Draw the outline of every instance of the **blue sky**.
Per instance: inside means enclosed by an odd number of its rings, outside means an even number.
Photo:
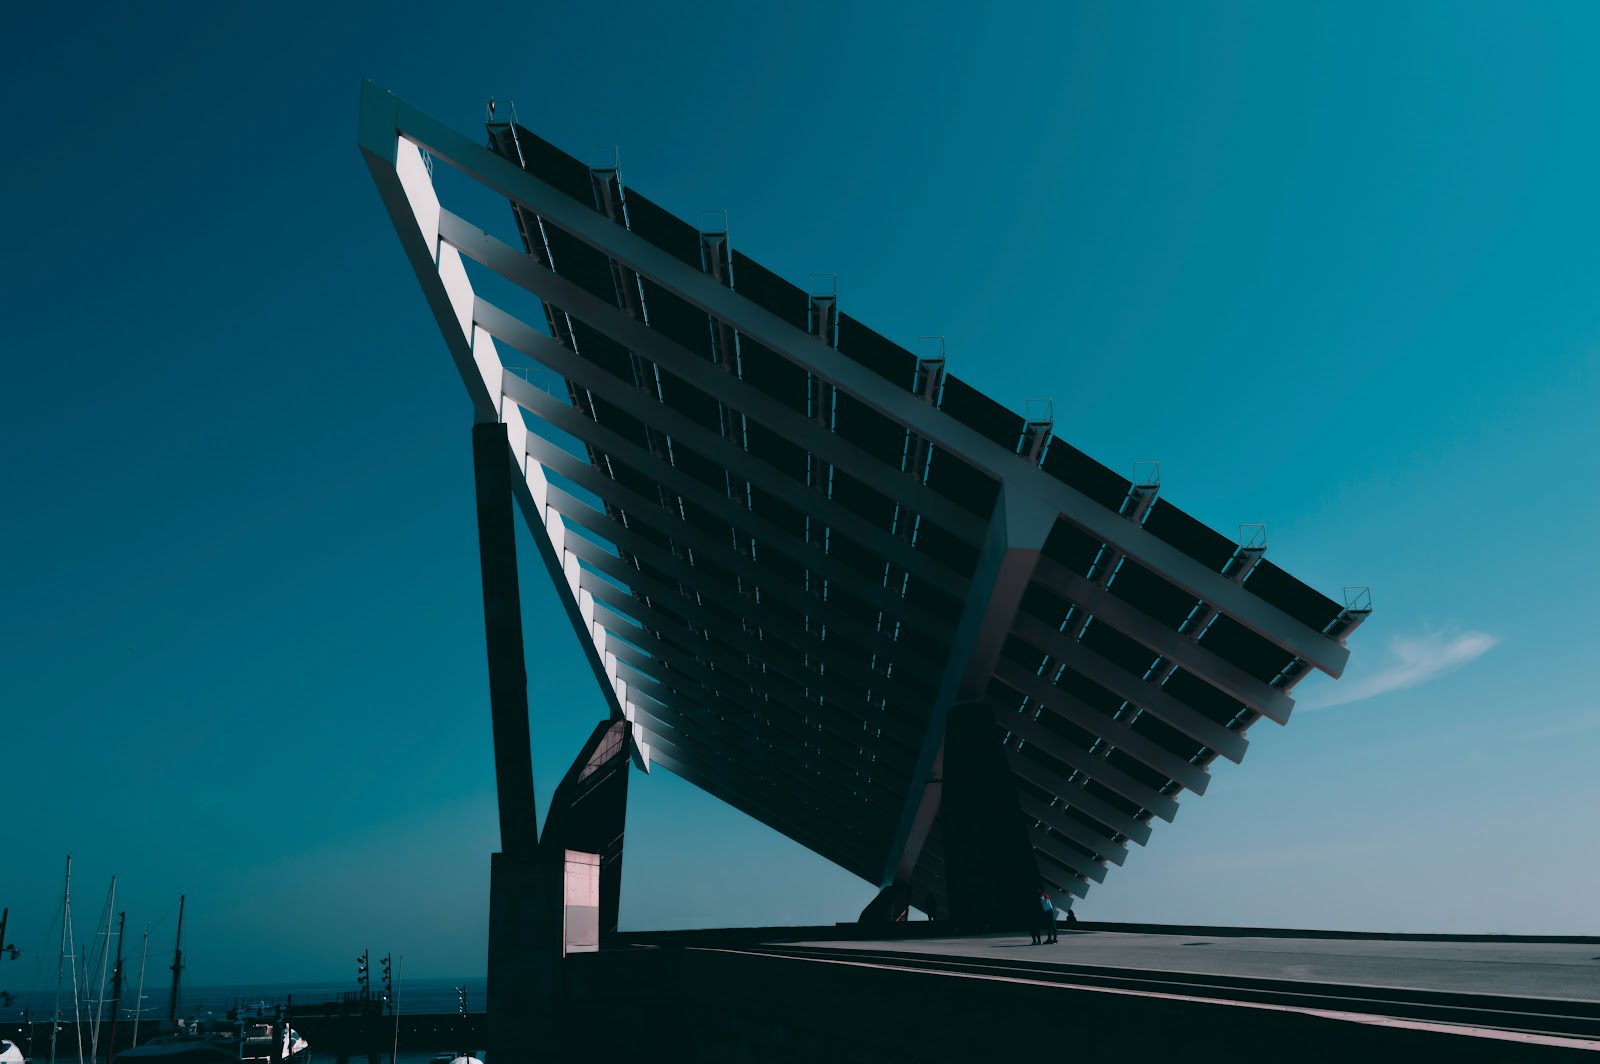
[[[1165,495],[1217,528],[1265,521],[1273,559],[1323,591],[1371,584],[1378,612],[1355,636],[1344,681],[1307,680],[1291,726],[1258,725],[1251,752],[1078,905],[1085,918],[1437,931],[1600,932],[1589,885],[1600,879],[1600,705],[1585,681],[1600,576],[1594,558],[1600,384],[1600,201],[1594,196],[1597,11],[1575,4],[922,5],[916,18],[869,4],[640,6],[625,18],[557,4],[122,7],[106,12],[28,10],[14,39],[28,44],[0,74],[8,114],[0,197],[10,211],[1,362],[0,739],[6,774],[0,893],[25,961],[0,967],[0,983],[26,986],[49,939],[64,852],[75,851],[78,934],[89,934],[113,871],[132,927],[151,921],[166,949],[175,895],[188,891],[187,950],[197,982],[339,977],[362,947],[405,954],[418,977],[481,969],[488,860],[496,838],[465,397],[354,144],[358,80],[366,75],[464,131],[479,130],[486,97],[515,100],[523,121],[568,150],[619,144],[625,180],[680,214],[726,207],[736,245],[787,277],[836,271],[843,309],[895,339],[945,334],[953,370],[1012,407],[1052,396],[1058,434],[1115,468],[1159,459]],[[663,772],[633,779],[622,920],[634,928],[851,920],[874,890]],[[603,706],[542,570],[524,565],[536,773],[543,801]]]

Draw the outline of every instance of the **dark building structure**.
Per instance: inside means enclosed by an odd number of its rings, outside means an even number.
[[[584,648],[608,709],[583,759],[624,750],[639,768],[663,767],[882,888],[862,919],[902,920],[908,905],[967,923],[1017,923],[1039,884],[1079,897],[1176,813],[1181,793],[1204,794],[1214,759],[1243,760],[1256,721],[1288,722],[1294,685],[1314,668],[1338,677],[1348,658],[1345,639],[1371,609],[1364,588],[1333,601],[1268,560],[1260,526],[1223,536],[1162,497],[1158,465],[1141,464],[1125,477],[1055,436],[1048,403],[1021,416],[971,386],[927,337],[916,352],[879,334],[841,306],[830,274],[799,287],[735,248],[722,213],[682,220],[624,182],[615,156],[580,161],[491,107],[485,147],[368,83],[363,87],[360,145],[474,405],[480,490],[516,498]],[[504,531],[483,545],[497,744],[527,745],[520,641],[494,588],[516,564]],[[620,785],[600,817],[579,813],[587,768],[574,767],[546,831],[620,861]],[[441,203],[432,175],[447,165],[503,197],[507,215],[469,220]],[[516,764],[500,778],[505,853],[530,851],[531,775]],[[529,292],[530,316],[495,291]],[[603,903],[614,927],[615,890]]]

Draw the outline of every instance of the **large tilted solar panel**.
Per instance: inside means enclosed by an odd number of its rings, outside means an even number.
[[[528,482],[523,506],[613,709],[631,722],[638,762],[662,766],[860,876],[883,885],[898,877],[925,910],[946,903],[936,788],[944,709],[977,698],[993,708],[1043,881],[1080,896],[1151,835],[1151,819],[1173,820],[1182,791],[1204,792],[1213,758],[1243,759],[1248,729],[1263,716],[1285,723],[1294,685],[1313,668],[1338,676],[1348,655],[1343,640],[1368,613],[1365,599],[1341,605],[1266,560],[1259,540],[1221,535],[1159,496],[1158,477],[1130,480],[1054,437],[1047,417],[1024,418],[947,370],[938,352],[912,352],[840,310],[833,292],[802,289],[732,247],[719,215],[696,227],[624,184],[616,167],[591,168],[515,122],[489,121],[487,150],[368,85],[362,143],[480,414],[505,421]],[[496,238],[504,219],[465,220],[437,201],[428,160],[453,166],[507,197],[520,247]],[[537,295],[543,321],[526,322],[475,292],[461,255]],[[554,377],[504,369],[537,364]]]

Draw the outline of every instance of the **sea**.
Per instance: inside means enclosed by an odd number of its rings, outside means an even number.
[[[222,1020],[233,1007],[245,1014],[260,1006],[268,1012],[275,1005],[292,1002],[291,1007],[339,1000],[356,989],[349,980],[339,982],[307,981],[295,983],[245,983],[180,987],[179,1017]],[[467,1013],[483,1013],[487,983],[482,975],[457,978],[420,978],[401,981],[394,1003],[401,1014],[441,1015],[461,1012],[464,989]],[[11,1005],[0,1004],[0,1034],[8,1038],[15,1025],[26,1021],[47,1022],[56,1012],[56,992],[52,990],[13,991]],[[169,1009],[169,999],[165,987],[153,991],[147,982],[140,1024],[163,1025]],[[401,1051],[392,1064],[429,1064],[437,1051]],[[73,998],[70,983],[61,992],[61,1018],[70,1025],[73,1017]],[[62,1064],[77,1060],[77,1045],[58,1040],[56,1059]],[[130,987],[125,996],[118,1027],[133,1023],[135,1009],[131,1002],[134,992]],[[87,1026],[94,1018],[94,1001],[78,1002],[80,1017]],[[48,1060],[48,1050],[36,1044],[30,1061]],[[311,1046],[311,1061],[334,1061],[333,1054],[318,1054],[316,1045]],[[109,1023],[109,1000],[102,1005],[101,1027]],[[482,1049],[482,1047],[438,1047],[442,1049]],[[388,1064],[392,1054],[384,1052],[381,1059]],[[351,1059],[366,1061],[364,1055]]]

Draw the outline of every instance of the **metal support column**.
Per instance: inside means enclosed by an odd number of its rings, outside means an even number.
[[[980,701],[952,707],[948,715],[940,818],[942,823],[950,919],[958,925],[1007,929],[1026,927],[1037,901],[1033,893],[1040,885],[1036,859],[1018,803],[1015,785],[991,706]]]
[[[560,918],[559,881],[538,863],[537,824],[513,516],[513,459],[503,423],[475,423],[472,433],[480,557],[501,847],[491,860],[487,1003],[487,1047],[491,1060],[533,1060],[538,1047],[551,1044],[557,1011]]]
[[[537,818],[533,774],[513,512],[512,459],[504,426],[496,421],[473,425],[473,448],[478,528],[500,830],[502,851],[508,854],[531,853],[537,846]]]

